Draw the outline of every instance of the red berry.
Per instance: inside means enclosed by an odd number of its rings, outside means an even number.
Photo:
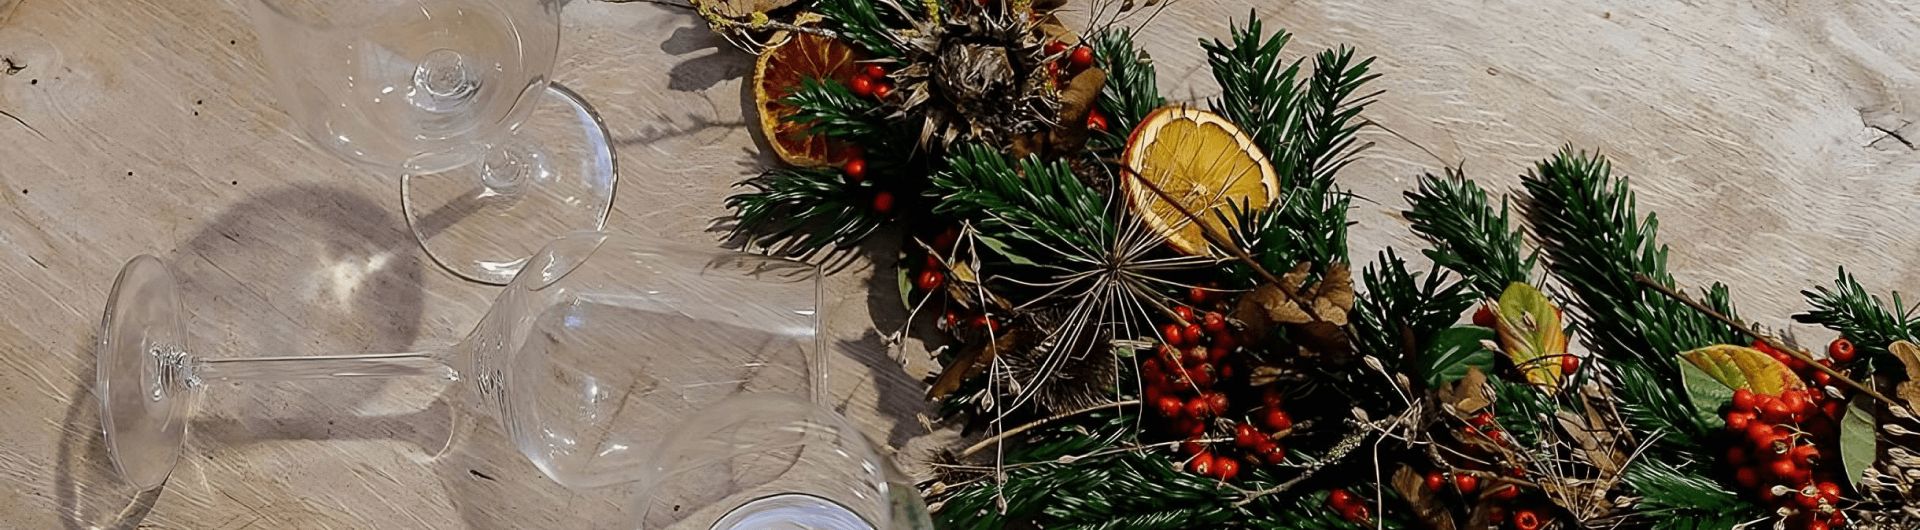
[[[1797,465],[1801,467],[1810,469],[1820,461],[1821,455],[1819,450],[1815,446],[1809,445],[1803,445],[1793,448],[1789,453],[1790,459]]]
[[[1727,426],[1731,430],[1737,432],[1745,431],[1751,424],[1755,418],[1753,413],[1749,412],[1739,412],[1729,412],[1726,417]]]
[[[1265,441],[1265,437],[1255,428],[1251,425],[1246,423],[1238,423],[1235,429],[1235,445],[1244,449],[1253,449],[1259,447],[1261,443]]]
[[[1809,403],[1803,392],[1794,391],[1788,391],[1783,394],[1780,402],[1786,409],[1791,416],[1801,416],[1806,413]]]
[[[1363,525],[1371,522],[1370,510],[1368,506],[1360,503],[1356,503],[1341,511],[1343,518],[1349,522],[1355,524]]]
[[[1205,396],[1206,401],[1210,411],[1216,414],[1223,414],[1229,409],[1229,399],[1224,393],[1218,392],[1211,392]]]
[[[878,65],[867,65],[863,71],[864,75],[873,79],[878,80],[886,77],[886,73],[885,69]]]
[[[1196,397],[1187,402],[1185,406],[1185,412],[1189,417],[1198,418],[1204,418],[1212,415],[1210,406],[1207,400],[1201,397]]]
[[[1327,500],[1328,504],[1337,510],[1343,511],[1355,504],[1356,498],[1351,492],[1343,489],[1334,489],[1329,494]]]
[[[1480,306],[1472,316],[1472,323],[1477,326],[1489,328],[1495,327],[1497,323],[1497,318],[1493,310],[1492,304],[1488,303]]]
[[[1194,320],[1195,318],[1190,308],[1183,306],[1177,306],[1172,310],[1178,318],[1183,321],[1190,322]]]
[[[1578,356],[1571,354],[1565,354],[1560,359],[1560,365],[1562,374],[1570,376],[1576,372],[1580,366],[1581,360]]]
[[[849,83],[848,87],[852,92],[858,96],[865,97],[873,95],[875,90],[875,84],[874,79],[863,75],[855,75]]]
[[[1485,428],[1493,425],[1495,418],[1491,412],[1482,412],[1468,419],[1468,422],[1475,427]]]
[[[1813,381],[1819,386],[1826,386],[1831,384],[1832,382],[1831,376],[1827,373],[1823,371],[1817,371],[1812,374]]]
[[[1180,399],[1170,396],[1162,396],[1156,402],[1156,407],[1163,417],[1172,418],[1179,417],[1183,411],[1184,405]]]
[[[952,250],[957,241],[958,235],[958,230],[954,228],[950,228],[936,236],[932,244],[933,248],[937,251],[945,253]]]
[[[1067,43],[1058,40],[1048,42],[1043,49],[1044,54],[1050,56],[1059,54],[1063,52],[1067,49]]]
[[[1183,329],[1182,337],[1186,340],[1188,344],[1199,344],[1204,336],[1204,332],[1200,325],[1196,323],[1189,323]]]
[[[1512,518],[1513,524],[1516,530],[1538,530],[1541,526],[1541,518],[1537,513],[1530,509],[1521,509],[1513,513]]]
[[[1210,291],[1203,287],[1199,286],[1194,286],[1189,289],[1188,297],[1190,302],[1197,305],[1205,302],[1210,296]]]
[[[1183,335],[1183,328],[1176,324],[1169,324],[1163,327],[1163,339],[1167,344],[1177,346],[1185,343]]]
[[[1207,359],[1209,363],[1219,364],[1224,361],[1229,352],[1227,349],[1216,346],[1217,347],[1207,348]],[[1228,367],[1227,366],[1223,366],[1223,370]]]
[[[1790,482],[1798,482],[1800,477],[1805,471],[1792,461],[1785,459],[1775,461],[1768,465],[1767,469],[1770,474],[1777,479]]]
[[[1473,475],[1461,474],[1456,474],[1454,477],[1455,486],[1464,494],[1471,494],[1478,490],[1479,486],[1479,479]]]
[[[1752,489],[1758,487],[1760,483],[1760,478],[1757,472],[1751,467],[1741,467],[1736,470],[1735,477],[1735,482],[1745,489]]]
[[[1272,409],[1280,407],[1284,402],[1284,397],[1275,386],[1270,385],[1265,387],[1262,396],[1262,401],[1264,407]]]
[[[1216,335],[1223,334],[1226,330],[1226,324],[1224,316],[1216,312],[1206,312],[1203,317],[1203,328],[1207,331]]]
[[[1438,493],[1444,489],[1447,483],[1445,475],[1441,472],[1436,470],[1428,473],[1425,479],[1425,484],[1429,491]]]
[[[876,193],[872,202],[873,209],[883,214],[889,214],[893,209],[894,203],[894,199],[891,193],[883,190]]]
[[[1743,388],[1735,390],[1732,399],[1733,407],[1738,411],[1749,412],[1754,411],[1757,403],[1756,396],[1748,389]]]
[[[878,99],[884,99],[888,97],[893,88],[891,83],[876,83],[873,89],[873,95]]]
[[[1810,520],[1803,529],[1806,530],[1831,530],[1831,526],[1824,521],[1816,520]]]
[[[1213,477],[1223,481],[1230,481],[1234,479],[1238,472],[1238,461],[1230,458],[1217,458],[1213,463]]]
[[[937,270],[928,269],[922,271],[916,279],[915,286],[921,290],[930,292],[939,288],[944,283],[944,275]]]
[[[1214,464],[1214,459],[1212,455],[1208,453],[1202,452],[1193,457],[1193,459],[1189,461],[1188,468],[1191,473],[1205,476],[1210,474]]]
[[[1276,408],[1268,410],[1263,419],[1266,426],[1277,431],[1284,431],[1289,429],[1294,425],[1286,411]]]
[[[1094,110],[1089,113],[1088,120],[1088,126],[1089,130],[1104,131],[1108,128],[1108,120],[1104,115],[1097,110]]]
[[[1094,56],[1090,47],[1084,46],[1079,46],[1072,51],[1069,57],[1069,62],[1075,69],[1083,69],[1093,64]]]
[[[1769,400],[1761,408],[1760,418],[1768,424],[1779,424],[1787,422],[1792,416],[1792,409],[1782,400]]]
[[[1184,349],[1182,359],[1187,365],[1196,367],[1209,361],[1209,356],[1207,348],[1200,346],[1193,346]]]
[[[1237,345],[1231,333],[1225,331],[1212,335],[1214,346],[1230,351],[1234,349]]]
[[[856,158],[847,162],[843,167],[843,171],[855,182],[862,182],[865,178],[866,163],[864,159]]]
[[[1257,452],[1266,463],[1270,465],[1280,465],[1286,458],[1286,451],[1284,447],[1276,443],[1269,442],[1262,445]]]
[[[1837,364],[1844,365],[1853,361],[1856,356],[1856,352],[1852,343],[1844,337],[1836,339],[1828,345],[1828,356]]]
[[[1197,455],[1205,452],[1203,446],[1199,443],[1200,438],[1196,436],[1188,439],[1180,444],[1181,453],[1188,455]]]

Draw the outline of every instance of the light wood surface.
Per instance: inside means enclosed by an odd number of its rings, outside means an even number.
[[[432,384],[369,381],[215,386],[193,420],[185,456],[163,492],[138,498],[116,484],[100,441],[91,343],[117,267],[138,253],[158,255],[179,273],[195,346],[209,355],[290,355],[402,350],[457,340],[479,319],[497,288],[459,281],[426,260],[399,215],[398,185],[302,143],[274,102],[241,0],[0,0],[0,109],[21,121],[0,117],[0,437],[0,528],[196,528],[618,528],[624,508],[620,490],[573,492],[545,480],[490,424],[457,415]],[[1195,40],[1225,37],[1230,19],[1255,10],[1273,26],[1297,32],[1293,54],[1345,42],[1375,56],[1383,97],[1366,115],[1401,135],[1368,132],[1380,145],[1343,176],[1357,194],[1353,254],[1363,261],[1385,246],[1415,246],[1397,212],[1414,176],[1454,163],[1491,188],[1506,190],[1529,165],[1565,144],[1605,151],[1634,182],[1642,212],[1658,212],[1679,280],[1690,286],[1725,280],[1748,317],[1778,325],[1803,307],[1798,290],[1828,281],[1843,263],[1874,291],[1920,289],[1915,222],[1920,215],[1920,70],[1920,16],[1911,3],[1802,0],[1651,2],[1444,0],[1390,2],[1172,0],[1145,32],[1166,95],[1195,102],[1217,93]],[[711,35],[689,11],[652,4],[577,0],[566,7],[558,78],[594,102],[616,134],[622,172],[611,228],[706,242],[731,184],[767,165],[743,88],[752,60]],[[911,465],[954,436],[929,433],[919,418],[927,355],[914,342],[895,353],[884,342],[903,322],[885,249],[872,249],[834,273],[829,289],[843,306],[835,331],[852,340],[834,362],[833,391],[849,413]],[[1788,326],[1811,341],[1827,340],[1820,330]]]

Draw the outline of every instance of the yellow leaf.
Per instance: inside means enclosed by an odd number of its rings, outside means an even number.
[[[1566,354],[1568,341],[1558,308],[1553,305],[1541,291],[1525,283],[1514,282],[1504,291],[1499,299],[1496,326],[1502,349],[1529,382],[1552,390],[1558,388],[1562,379],[1560,357]]]
[[[1713,378],[1735,390],[1746,389],[1757,394],[1776,396],[1787,390],[1806,389],[1804,382],[1784,364],[1763,352],[1744,346],[1720,344],[1681,353],[1683,357]]]

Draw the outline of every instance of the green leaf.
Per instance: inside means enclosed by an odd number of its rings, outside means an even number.
[[[1701,411],[1702,415],[1709,416],[1718,425],[1724,425],[1724,419],[1713,413],[1732,401],[1734,390],[1693,364],[1688,363],[1681,365],[1684,386],[1688,397],[1697,411]]]
[[[1039,265],[1035,262],[1022,256],[1015,252],[1012,247],[1002,240],[984,235],[976,235],[975,237],[983,244],[1012,263],[1020,265],[1035,266]]]
[[[1497,335],[1492,329],[1475,326],[1457,326],[1440,331],[1435,337],[1432,344],[1421,353],[1421,362],[1427,387],[1436,388],[1445,383],[1461,379],[1471,367],[1478,367],[1488,372],[1494,363],[1494,353],[1484,347],[1483,341],[1494,340]]]
[[[1874,412],[1874,402],[1869,396],[1863,394],[1854,396],[1840,422],[1840,443],[1841,457],[1848,484],[1857,487],[1865,470],[1873,464],[1877,455],[1877,427]]]
[[[911,311],[912,305],[910,297],[911,289],[911,281],[907,267],[898,267],[896,271],[897,281],[897,288],[900,295],[903,307]]]

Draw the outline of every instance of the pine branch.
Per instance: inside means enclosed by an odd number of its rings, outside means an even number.
[[[871,193],[863,183],[849,183],[838,170],[789,168],[771,171],[740,183],[754,190],[727,197],[724,204],[735,212],[737,222],[733,234],[750,236],[752,245],[765,247],[774,254],[803,258],[808,257],[830,246],[840,248],[850,247],[877,230],[884,218],[867,206]]]
[[[947,158],[948,169],[937,172],[931,178],[933,188],[941,197],[933,212],[974,221],[976,226],[998,239],[1024,242],[1032,249],[1051,249],[1071,255],[1099,256],[1115,232],[1112,219],[1106,214],[1106,198],[1081,182],[1064,161],[1044,163],[1034,156],[1018,162],[1018,171],[1003,155],[989,147],[976,144],[953,149]]]
[[[1089,39],[1098,63],[1107,73],[1107,82],[1102,86],[1097,102],[1098,107],[1107,114],[1109,122],[1108,130],[1117,133],[1099,138],[1113,144],[1107,147],[1117,147],[1125,142],[1127,133],[1133,130],[1153,110],[1166,104],[1165,99],[1159,95],[1154,65],[1150,57],[1135,46],[1134,33],[1131,29],[1110,27],[1102,30]]]
[[[1299,189],[1282,191],[1282,195],[1260,209],[1254,209],[1243,203],[1229,205],[1228,211],[1215,211],[1228,228],[1234,244],[1243,249],[1263,268],[1270,271],[1284,271],[1303,261],[1310,262],[1314,272],[1324,271],[1329,264],[1348,261],[1347,228],[1350,224],[1346,217],[1351,201],[1346,195]],[[1256,287],[1261,281],[1245,263],[1229,262],[1230,275],[1242,288]]]
[[[1411,222],[1412,230],[1434,245],[1423,253],[1437,265],[1458,272],[1472,288],[1485,298],[1498,298],[1511,283],[1529,283],[1532,270],[1539,257],[1537,250],[1523,253],[1522,231],[1510,225],[1507,200],[1503,198],[1497,212],[1491,207],[1484,190],[1450,168],[1443,176],[1427,175],[1421,179],[1418,190],[1405,193],[1411,207],[1402,214]]]
[[[1701,469],[1683,470],[1663,461],[1644,459],[1635,465],[1628,467],[1623,474],[1624,481],[1643,497],[1634,507],[1637,514],[1650,520],[1638,522],[1662,530],[1730,530],[1742,523],[1760,519],[1767,515],[1765,508],[1727,489],[1717,482],[1700,476]],[[1704,467],[1695,463],[1694,468]]]
[[[1839,269],[1832,289],[1822,286],[1802,292],[1813,309],[1793,316],[1797,322],[1817,324],[1840,333],[1849,339],[1862,354],[1859,361],[1868,373],[1900,367],[1887,348],[1891,343],[1901,340],[1913,340],[1920,335],[1920,318],[1916,318],[1914,308],[1907,307],[1898,292],[1892,293],[1893,311],[1888,311],[1881,297],[1868,294],[1859,282],[1843,268]]]
[[[1450,282],[1445,272],[1413,273],[1407,270],[1406,263],[1389,248],[1363,270],[1362,277],[1366,290],[1355,302],[1353,339],[1358,352],[1375,356],[1391,369],[1403,372],[1409,356],[1425,350],[1439,332],[1448,328],[1476,301],[1474,295],[1466,290],[1464,282]]]
[[[890,129],[888,123],[878,112],[878,105],[874,100],[857,96],[851,89],[839,83],[813,78],[803,78],[801,86],[781,102],[797,107],[798,111],[787,117],[787,121],[806,125],[808,133],[849,140],[860,144],[882,148],[892,143],[894,135],[882,133]]]
[[[899,57],[904,53],[902,44],[898,40],[888,19],[899,23],[901,27],[911,26],[899,14],[908,12],[893,0],[817,0],[813,5],[838,31],[840,35],[878,57]],[[885,16],[881,11],[882,3],[894,11]]]
[[[1657,221],[1651,213],[1642,222],[1635,211],[1633,196],[1624,179],[1613,179],[1606,159],[1573,152],[1569,147],[1522,178],[1528,199],[1521,205],[1540,239],[1551,269],[1568,287],[1591,348],[1624,373],[1638,376],[1622,380],[1625,415],[1641,429],[1667,431],[1657,450],[1670,456],[1708,459],[1698,442],[1713,434],[1715,425],[1672,389],[1682,388],[1677,354],[1690,349],[1720,343],[1742,344],[1739,332],[1635,282],[1636,272],[1667,286],[1674,280],[1666,269],[1666,248],[1657,242]],[[1705,295],[1705,303],[1726,315],[1734,315],[1725,287],[1717,284]]]
[[[1303,59],[1283,64],[1279,55],[1292,35],[1279,30],[1270,38],[1262,39],[1261,21],[1251,12],[1246,27],[1232,29],[1229,43],[1217,40],[1202,44],[1217,83],[1223,88],[1222,98],[1213,104],[1214,110],[1248,131],[1272,161],[1283,189],[1302,188],[1324,191],[1332,189],[1332,178],[1363,146],[1357,144],[1354,135],[1363,124],[1354,121],[1375,95],[1355,96],[1361,86],[1378,76],[1368,74],[1372,58],[1354,62],[1354,51],[1345,47],[1318,53],[1309,80],[1298,81]]]

